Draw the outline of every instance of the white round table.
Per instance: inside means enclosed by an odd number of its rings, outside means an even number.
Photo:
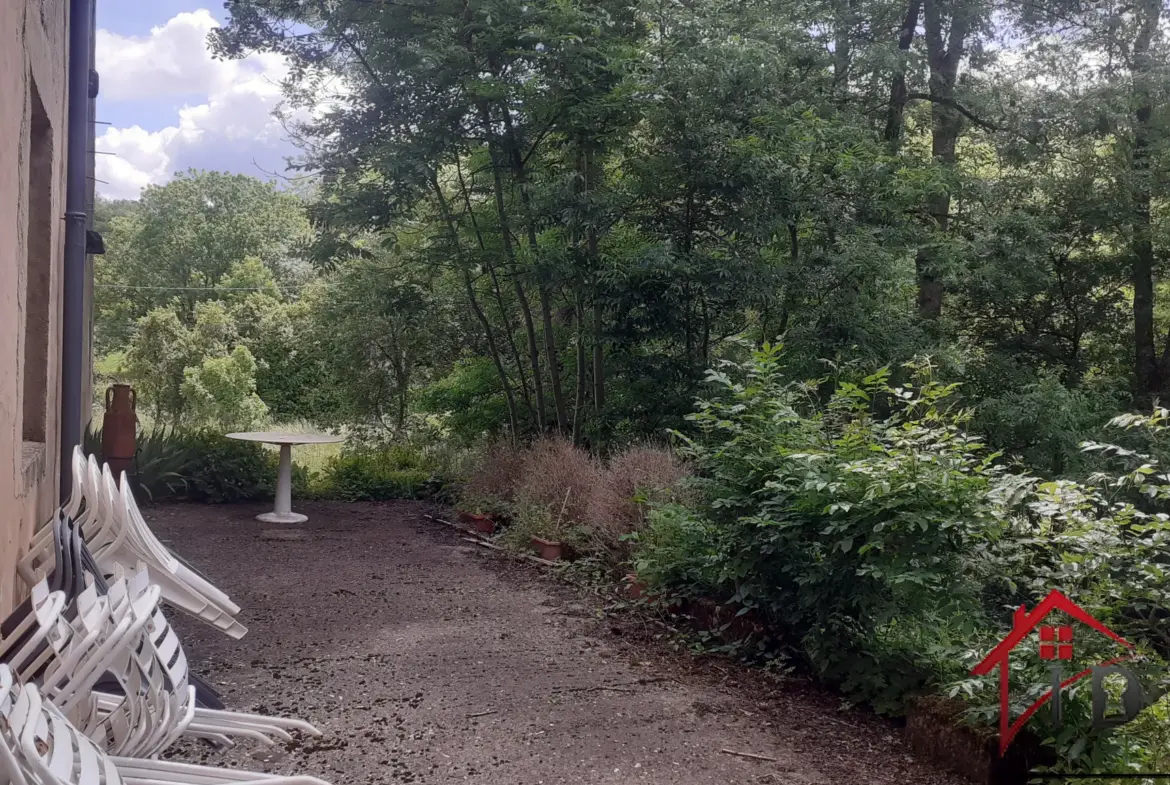
[[[226,438],[279,445],[280,453],[274,512],[257,515],[257,520],[269,523],[302,523],[308,520],[307,516],[291,512],[291,449],[293,445],[343,442],[343,437],[330,435],[321,435],[281,432],[242,432],[226,434]]]

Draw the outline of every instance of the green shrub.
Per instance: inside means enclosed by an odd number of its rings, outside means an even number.
[[[484,357],[467,357],[458,361],[447,376],[435,381],[419,393],[417,402],[421,411],[440,416],[446,429],[453,438],[467,444],[473,444],[483,439],[485,435],[496,435],[508,420],[507,402],[494,367],[489,359]]]
[[[278,454],[258,443],[233,440],[211,430],[191,431],[158,428],[140,434],[138,439],[137,482],[146,499],[157,501],[172,499],[216,503],[271,499],[275,488]],[[397,444],[384,450],[344,453],[330,458],[322,471],[312,471],[294,462],[291,475],[296,498],[334,499],[348,501],[398,499],[441,498],[447,491],[446,482],[434,472],[433,461],[416,448]],[[96,453],[100,443],[100,431],[87,436],[89,449]]]
[[[277,457],[257,443],[234,440],[212,431],[200,431],[186,436],[182,442],[191,453],[191,458],[183,472],[188,487],[187,498],[214,503],[258,500],[271,498],[275,486]]]
[[[275,485],[276,459],[258,443],[237,441],[210,430],[188,431],[158,427],[138,434],[138,450],[133,469],[135,485],[147,499],[156,501],[178,499],[215,503],[270,499]],[[93,444],[87,448],[100,456],[100,429],[92,438]]]
[[[431,470],[422,467],[421,458],[415,454],[392,449],[381,452],[370,452],[338,455],[330,459],[322,475],[317,495],[349,501],[423,498],[430,490]]]
[[[982,398],[977,404],[972,427],[1005,454],[1020,459],[1028,470],[1047,477],[1074,476],[1084,473],[1088,461],[1078,445],[1083,441],[1101,436],[1101,425],[1114,413],[1126,407],[1125,397],[1104,380],[1091,378],[1079,387],[1069,388],[1052,372],[1038,374],[1037,379],[1018,388],[1002,390]]]
[[[1158,409],[1151,415],[1122,415],[1109,424],[1128,445],[1148,445],[1152,451],[1101,443],[1082,443],[1080,462],[1101,469],[1081,483],[1014,475],[966,431],[969,414],[953,404],[955,387],[935,382],[922,362],[909,367],[914,385],[892,386],[884,370],[855,383],[792,383],[781,372],[779,349],[767,346],[748,362],[709,376],[718,391],[691,416],[695,436],[679,438],[697,473],[693,503],[659,505],[636,538],[635,564],[642,580],[673,595],[710,598],[761,613],[826,681],[882,712],[897,713],[914,694],[945,691],[968,702],[971,719],[993,726],[998,716],[998,691],[992,680],[968,676],[969,669],[1012,629],[1013,609],[1034,606],[1055,588],[1135,645],[1141,656],[1127,663],[1147,685],[1166,684],[1170,645],[1164,622],[1170,615],[1170,510],[1170,475],[1159,460],[1170,432],[1170,411]],[[1170,702],[1164,701],[1114,734],[1091,728],[1091,694],[1083,682],[1065,691],[1063,725],[1055,729],[1045,707],[1031,720],[1030,730],[1048,739],[1058,773],[1086,770],[1156,770],[1167,762],[1164,740],[1170,737]],[[1049,688],[1048,664],[1034,656],[1012,659],[1013,711],[1017,714]],[[1102,636],[1078,637],[1077,662],[1100,662],[1117,654]]]
[[[695,597],[715,596],[721,589],[720,568],[724,555],[720,549],[722,538],[718,526],[708,518],[681,504],[672,503],[656,507],[650,512],[648,524],[645,529],[628,537],[635,545],[634,569],[639,578],[647,585],[670,589],[674,593]]]
[[[954,387],[931,380],[928,365],[914,365],[915,386],[892,387],[886,369],[855,383],[839,381],[826,402],[822,397],[826,382],[790,382],[782,371],[779,347],[766,346],[745,363],[708,376],[718,392],[690,416],[695,438],[678,435],[682,451],[700,474],[695,486],[704,502],[687,515],[674,506],[659,509],[637,555],[637,564],[663,586],[691,595],[699,594],[763,613],[806,657],[823,677],[886,712],[898,712],[901,699],[937,679],[891,637],[882,638],[874,632],[938,623],[979,613],[982,581],[988,565],[976,555],[983,544],[996,541],[1007,527],[1010,479],[980,442],[963,431],[968,415],[953,404]]]

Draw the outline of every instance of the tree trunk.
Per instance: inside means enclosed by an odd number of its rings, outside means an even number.
[[[551,312],[551,296],[548,283],[538,276],[538,292],[541,311],[547,362],[549,369],[557,421],[558,432],[562,434],[567,431],[569,423],[566,403],[561,382],[561,372]],[[518,185],[529,247],[534,262],[538,255],[537,234],[526,185],[527,175],[523,158],[510,115],[506,109],[502,113],[508,144],[508,154],[514,176]]]
[[[847,84],[851,59],[852,29],[854,22],[854,11],[851,0],[836,0],[834,7],[834,30],[835,34],[833,58],[833,84],[835,88],[847,90]]]
[[[701,352],[702,366],[705,370],[709,366],[710,348],[710,321],[705,294],[701,290],[699,295],[700,303],[700,311],[702,322]]]
[[[1153,65],[1150,48],[1160,22],[1161,0],[1143,0],[1138,6],[1142,19],[1133,47],[1133,74],[1135,98],[1133,145],[1131,161],[1131,182],[1132,218],[1130,248],[1132,259],[1131,279],[1134,290],[1133,304],[1135,339],[1135,379],[1139,395],[1145,400],[1164,392],[1163,385],[1169,376],[1167,365],[1170,361],[1170,335],[1160,364],[1156,354],[1154,332],[1155,287],[1154,282],[1155,257],[1151,227],[1152,175],[1150,161],[1151,125],[1154,109],[1154,100],[1149,81]]]
[[[538,290],[541,312],[546,354],[547,355],[556,412],[558,433],[563,434],[567,431],[569,422],[567,408],[561,382],[561,372],[552,317],[551,302],[548,286],[542,282]]]
[[[581,444],[581,428],[585,403],[587,365],[585,345],[586,326],[585,321],[585,310],[583,304],[583,295],[579,293],[577,299],[575,311],[576,333],[576,382],[575,403],[572,426],[572,440],[574,444]]]
[[[515,399],[507,373],[502,361],[490,323],[477,300],[469,270],[464,264],[462,268],[463,280],[469,303],[474,313],[484,330],[490,356],[497,371],[506,398],[512,441],[516,439],[519,433]]]
[[[593,391],[595,411],[600,413],[605,404],[605,378],[603,336],[603,308],[600,301],[598,280],[600,264],[599,241],[597,229],[591,219],[586,229],[586,250],[592,282],[593,305],[592,312],[592,349]],[[594,190],[601,178],[594,153],[588,152],[586,156],[586,191]]]
[[[910,0],[899,32],[898,45],[900,58],[892,78],[890,103],[888,108],[887,121],[884,138],[890,145],[893,152],[897,152],[900,146],[903,127],[905,106],[907,101],[907,89],[904,60],[912,45],[920,14],[922,0]]]
[[[953,107],[955,86],[969,26],[969,10],[965,0],[958,0],[953,4],[949,32],[944,36],[940,0],[924,0],[925,35],[930,73],[929,89],[932,114],[932,154],[936,162],[953,172],[957,163],[956,146],[962,127],[962,117]],[[944,300],[941,260],[936,249],[929,244],[920,247],[916,255],[916,269],[918,284],[918,314],[924,320],[936,320],[941,316]],[[948,232],[951,198],[949,191],[926,199],[925,208],[940,236]]]
[[[410,376],[408,365],[405,358],[400,358],[396,364],[397,385],[399,386],[396,417],[396,426],[398,435],[404,434],[408,407]]]
[[[604,407],[605,401],[605,385],[606,375],[604,361],[602,305],[597,297],[595,286],[594,293],[592,339],[593,389],[595,411],[600,413]]]
[[[519,435],[515,400],[507,373],[500,356],[492,327],[477,300],[468,265],[461,258],[460,265],[464,285],[470,307],[484,330],[490,356],[497,371],[507,401],[512,440]],[[431,186],[434,191],[454,246],[458,253],[461,246],[457,230],[447,202],[437,178],[432,174]]]
[[[546,415],[544,394],[537,339],[530,306],[519,275],[513,273],[512,281],[521,309],[528,341],[529,357],[533,375],[533,384],[537,407],[538,429],[544,430],[546,423]],[[501,239],[506,257],[514,272],[518,271],[507,213],[502,176],[502,167],[497,146],[494,142],[489,142],[488,146],[492,164],[493,180],[493,189],[500,227]],[[479,108],[486,133],[491,134],[491,121],[490,112],[485,102],[481,102]]]
[[[530,418],[536,418],[529,392],[528,380],[517,344],[516,344],[512,319],[506,304],[497,272],[487,248],[482,232],[476,219],[467,184],[463,175],[462,167],[457,159],[456,168],[463,202],[477,239],[478,246],[483,256],[485,266],[489,274],[493,296],[502,319],[509,349],[518,375],[520,393]]]

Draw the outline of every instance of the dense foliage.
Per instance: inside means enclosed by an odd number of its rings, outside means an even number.
[[[1114,412],[1163,392],[1165,318],[1157,295],[1166,245],[1166,74],[1160,3],[1010,5],[959,0],[790,3],[711,0],[681,5],[503,0],[414,4],[302,0],[232,0],[230,22],[212,37],[225,57],[260,49],[285,53],[297,67],[289,87],[291,104],[328,102],[297,130],[310,143],[302,164],[321,178],[311,214],[321,233],[312,253],[324,267],[378,266],[380,299],[414,320],[385,331],[392,361],[366,350],[376,389],[402,389],[406,375],[392,370],[403,352],[423,375],[407,379],[417,387],[448,374],[440,391],[421,400],[455,413],[462,434],[556,432],[598,448],[680,425],[706,369],[734,335],[787,340],[789,362],[800,376],[820,376],[822,359],[876,366],[930,353],[975,409],[975,427],[1051,475],[1068,470],[1077,440]],[[437,327],[427,335],[411,332],[418,320]],[[337,74],[345,90],[328,94]]]
[[[1014,609],[1034,606],[1057,588],[1137,646],[1141,657],[1130,663],[1156,701],[1165,685],[1170,652],[1163,621],[1170,604],[1165,577],[1170,477],[1154,456],[1117,444],[1087,443],[1084,450],[1104,456],[1101,468],[1083,482],[1043,480],[1011,472],[963,427],[970,413],[958,406],[954,387],[933,380],[928,366],[913,363],[909,382],[892,387],[888,371],[834,383],[826,403],[813,392],[819,387],[785,377],[778,348],[766,346],[744,362],[710,374],[716,390],[692,416],[695,436],[679,436],[698,473],[692,502],[659,506],[640,535],[635,564],[641,578],[672,596],[714,598],[764,618],[791,651],[852,697],[885,712],[900,713],[909,697],[940,690],[969,701],[971,715],[993,725],[998,719],[998,692],[993,681],[968,676],[968,670],[1011,630]],[[1141,722],[1117,734],[1090,727],[1090,692],[1084,684],[1065,695],[1064,725],[1052,735],[1059,771],[1152,771],[1164,762],[1165,708],[1160,702]],[[1045,662],[1017,656],[1012,665],[1014,711],[1018,714],[1051,685]],[[1125,415],[1113,421],[1114,436],[1123,441],[1132,430],[1161,447],[1170,413],[1161,408],[1150,416]],[[1096,663],[1115,657],[1107,639],[1077,637],[1078,657]],[[1030,730],[1052,729],[1045,709]]]

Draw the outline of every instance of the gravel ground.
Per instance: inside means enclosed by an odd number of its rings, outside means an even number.
[[[457,532],[425,519],[425,505],[403,502],[382,504],[303,503],[309,523],[282,527],[254,521],[261,506],[160,505],[143,511],[158,535],[232,596],[250,633],[238,642],[186,617],[175,618],[194,668],[218,687],[230,708],[305,718],[325,731],[322,739],[301,738],[280,748],[263,748],[246,741],[223,755],[194,742],[181,744],[176,757],[283,773],[313,774],[335,783],[482,783],[486,785],[555,785],[641,783],[657,785],[820,784],[958,785],[956,779],[911,756],[896,728],[798,680],[780,682],[725,660],[674,653],[633,619],[606,619],[593,601],[531,567],[461,540]],[[765,756],[768,760],[726,754],[726,750]]]

